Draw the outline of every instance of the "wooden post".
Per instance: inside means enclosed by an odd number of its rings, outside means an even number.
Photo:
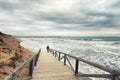
[[[80,60],[76,59],[75,68],[75,75],[78,74],[79,65],[79,61]]]
[[[41,52],[41,48],[38,53],[37,58],[38,59]]]
[[[29,68],[29,74],[28,77],[29,75],[32,79],[33,70],[33,66],[34,68],[33,63],[34,62],[33,59],[30,63]]]
[[[37,54],[35,58],[35,66],[37,66],[37,62],[41,51],[41,49],[40,49]]]
[[[61,53],[59,52],[58,60],[60,61]]]
[[[33,65],[37,66],[38,56],[37,54],[35,57],[35,64]]]
[[[66,65],[66,54],[64,54],[64,65]]]

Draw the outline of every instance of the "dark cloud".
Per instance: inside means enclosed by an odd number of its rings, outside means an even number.
[[[102,27],[100,28],[105,27],[120,27],[120,25],[116,23],[114,23],[114,21],[117,17],[119,20],[120,16],[116,15],[112,13],[103,13],[91,12],[93,13],[89,12],[84,14],[87,16],[83,18],[82,18],[78,16],[79,17],[70,17],[73,15],[65,16],[60,16],[58,15],[57,17],[57,14],[54,14],[54,16],[48,16],[40,18],[42,17],[39,18],[39,16],[36,18],[39,20],[42,20],[40,19],[45,20],[52,21],[60,25],[63,24],[72,24],[70,25],[75,24],[79,25],[80,26],[76,26],[78,30],[79,27]],[[106,19],[99,20],[99,18],[100,18],[103,17]],[[67,28],[76,27],[74,26],[69,26],[71,27],[67,27]],[[95,20],[91,20],[95,18],[96,18],[98,19]],[[58,28],[60,28],[59,26]],[[62,28],[64,28],[63,26]]]
[[[13,26],[16,25],[19,27],[26,26],[31,30],[33,29],[34,31],[42,29],[41,30],[45,29],[62,30],[87,30],[99,30],[102,28],[113,28],[120,29],[120,22],[119,24],[120,18],[120,1],[118,0],[112,0],[107,3],[104,3],[108,1],[106,0],[97,1],[95,0],[91,1],[87,0],[83,1],[84,0],[79,0],[73,1],[75,0],[69,0],[68,3],[70,4],[66,4],[65,1],[61,0],[62,1],[51,0],[51,2],[50,2],[47,0],[0,0],[0,11],[1,11],[0,15],[2,14],[4,16],[0,16],[0,26],[7,23],[9,25],[13,24]],[[77,2],[76,3],[72,4],[73,2]],[[52,23],[47,23],[50,22]],[[18,26],[19,25],[21,26]],[[31,27],[32,26],[34,27]],[[43,28],[44,27],[46,28]]]
[[[120,8],[120,1],[118,1],[112,5],[111,4],[111,8]]]
[[[17,6],[17,4],[8,2],[3,0],[4,1],[0,1],[0,8],[4,10],[10,10],[8,11],[13,10],[17,9],[18,8],[14,6]]]

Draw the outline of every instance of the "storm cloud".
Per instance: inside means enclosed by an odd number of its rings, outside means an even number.
[[[105,0],[81,0],[59,0],[61,1],[55,0],[11,0],[0,0],[0,31],[12,34],[19,35],[29,35],[33,34],[34,35],[38,34],[38,35],[43,33],[47,34],[51,32],[56,32],[60,33],[61,31],[64,35],[64,32],[72,33],[70,35],[75,33],[75,35],[85,34],[88,35],[92,35],[96,33],[98,33],[98,35],[104,34],[105,30],[106,30],[109,32],[105,35],[120,35],[120,22],[119,24],[120,18],[120,1],[118,0],[109,0],[111,1]],[[53,35],[55,34],[50,34]]]

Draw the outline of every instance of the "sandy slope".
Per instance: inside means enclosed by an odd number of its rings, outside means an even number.
[[[0,32],[0,79],[4,78],[6,76],[12,72],[14,70],[26,60],[31,56],[32,56],[33,52],[32,52],[29,50],[25,48],[20,45],[21,40],[17,39],[14,37],[10,35],[5,34]]]

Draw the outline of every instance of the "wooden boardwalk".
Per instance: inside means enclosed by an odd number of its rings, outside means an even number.
[[[67,66],[63,66],[65,65],[63,63],[58,61],[54,56],[53,58],[53,55],[44,51],[43,50],[40,54],[39,61],[38,60],[37,65],[34,69],[33,76],[32,80],[89,80],[88,78],[86,79],[87,78],[76,79],[78,78],[74,76],[74,72]]]

